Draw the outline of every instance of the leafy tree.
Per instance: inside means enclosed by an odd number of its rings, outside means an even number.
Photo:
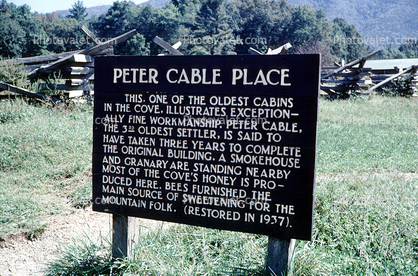
[[[234,54],[234,38],[232,34],[233,30],[231,30],[225,8],[225,2],[222,0],[205,0],[202,4],[196,16],[195,23],[192,27],[191,37],[189,45],[190,53],[195,54],[207,54],[211,55],[218,54]]]
[[[97,21],[93,25],[92,23],[94,29],[97,33],[99,38],[106,39],[113,38],[131,30],[135,28],[134,24],[137,13],[136,9],[136,5],[132,2],[122,1],[124,2],[114,2],[112,7],[108,10],[106,14],[99,17]],[[132,53],[132,51],[126,48],[126,42],[119,44],[114,46],[114,51],[118,54]],[[143,47],[145,45],[139,45],[139,47]]]
[[[26,5],[17,7],[13,4],[9,4],[5,1],[2,1],[2,12],[0,12],[0,24],[2,27],[0,30],[0,52],[2,56],[9,58],[30,56],[44,54],[46,51],[46,44],[40,41],[37,41],[36,38],[45,35],[40,22],[35,15],[30,12],[30,7]]]
[[[182,4],[183,0],[171,0],[171,3],[177,7],[181,4]]]
[[[309,45],[317,41],[321,41],[329,39],[331,37],[332,29],[332,24],[327,20],[325,12],[322,10],[314,10],[308,6],[300,6],[295,9],[289,22],[286,28],[286,36],[291,39],[291,41],[294,47],[301,47]]]
[[[155,20],[151,22],[150,27],[154,34],[147,36],[152,40],[156,35],[164,39],[169,43],[173,44],[179,41],[180,36],[179,32],[181,24],[181,16],[178,8],[173,5],[174,4],[169,3],[165,7],[156,10],[155,16]],[[151,51],[154,54],[161,52],[161,48],[154,43],[152,43]],[[153,49],[153,46],[158,47]]]
[[[47,50],[51,52],[58,53],[83,49],[91,45],[85,38],[85,37],[79,29],[80,23],[79,21],[73,18],[59,18],[56,20],[48,21],[48,20],[44,22],[44,29],[47,34],[44,39],[48,45]]]
[[[149,42],[146,42],[146,40],[143,35],[139,34],[136,34],[135,36],[129,39],[126,43],[125,47],[124,47],[117,53],[120,55],[149,55],[150,53],[150,47]]]
[[[137,23],[137,24],[133,26],[133,27],[137,28],[138,32],[142,34],[146,39],[147,41],[151,41],[154,36],[155,36],[155,32],[153,28],[154,23],[155,25],[156,17],[156,9],[154,8],[150,5],[147,5],[142,7],[138,9],[137,15],[135,19]]]
[[[173,5],[177,7],[181,15],[182,24],[184,24],[190,26],[195,23],[195,18],[201,6],[201,0],[184,0],[178,1],[172,0]]]
[[[138,34],[126,42],[119,44],[115,46],[115,53],[122,55],[133,55],[156,54],[161,51],[160,47],[151,42],[156,35],[160,36],[164,39],[170,38],[174,33],[179,24],[178,20],[179,16],[171,9],[177,10],[171,3],[172,9],[167,8],[162,8],[158,9],[154,8],[150,5],[138,6],[131,2],[115,2],[105,15],[100,16],[93,26],[97,33],[102,37],[114,37],[136,28]]]
[[[190,54],[190,50],[191,46],[190,45],[191,39],[193,35],[192,33],[196,24],[196,16],[202,5],[201,0],[181,0],[177,6],[174,3],[173,6],[177,9],[176,13],[177,27],[175,36],[171,36],[170,43],[176,43],[181,40],[182,44],[179,50],[185,54]]]
[[[0,14],[0,24],[3,28],[0,28],[0,52],[2,56],[6,58],[21,57],[22,50],[24,47],[24,42],[25,32],[18,22],[14,21],[6,14]]]
[[[274,49],[287,42],[287,38],[284,34],[285,28],[290,22],[294,8],[284,0],[275,1],[273,0],[237,0],[236,4],[239,14],[239,30],[235,33],[244,42],[237,45],[237,53],[244,54],[248,53],[249,46],[263,52],[269,47]]]
[[[294,51],[297,53],[320,53],[322,58],[322,65],[332,64],[337,58],[331,52],[332,23],[327,20],[325,12],[322,10],[315,11],[308,6],[299,6],[294,11],[292,15],[291,20],[287,26],[285,33],[290,42],[293,46]]]
[[[21,55],[25,57],[43,55],[48,53],[47,48],[47,42],[38,39],[42,37],[46,37],[46,33],[42,27],[41,21],[30,11],[30,6],[24,5],[17,8],[16,13],[16,18],[19,23],[22,27],[25,32],[25,45],[22,51]]]
[[[411,38],[407,40],[399,47],[399,51],[403,54],[408,58],[418,58],[418,38]]]
[[[7,12],[7,11],[9,7],[9,5],[8,5],[6,0],[2,0],[0,6],[0,12],[3,12],[1,13]]]
[[[172,4],[172,2],[161,8],[154,8],[150,5],[140,6],[136,6],[136,16],[133,23],[130,28],[135,28],[144,38],[146,42],[145,46],[149,48],[149,54],[154,55],[158,54],[162,51],[161,47],[151,41],[157,35],[169,43],[173,44],[177,42],[180,36],[179,31],[181,27],[181,19],[182,17],[179,12],[179,8]],[[126,43],[130,43],[130,39],[129,41]]]
[[[393,45],[388,45],[387,47],[383,49],[371,58],[374,59],[402,59],[406,58],[405,54],[392,46]]]
[[[108,38],[117,36],[132,29],[132,26],[136,16],[135,6],[136,6],[133,2],[129,2],[125,1],[121,2],[113,2],[113,6],[109,9],[105,15],[100,16],[94,27],[97,32],[99,36]]]
[[[331,52],[340,59],[343,59],[348,62],[356,59],[360,57],[366,53],[366,48],[363,42],[363,39],[360,34],[356,29],[354,25],[350,25],[346,23],[344,19],[338,18],[333,20],[333,31]]]
[[[59,19],[59,17],[57,13],[56,12],[52,12],[52,13],[46,15],[48,19],[49,22],[53,23],[58,21]]]
[[[86,7],[84,7],[83,1],[78,0],[78,1],[73,4],[71,9],[69,9],[70,14],[66,17],[71,18],[73,18],[79,21],[83,21],[88,15],[88,14],[86,11]]]
[[[149,5],[138,5],[128,1],[116,1],[106,14],[92,18],[85,23],[101,40],[112,38],[136,28],[139,33],[126,42],[115,46],[115,53],[129,55],[159,54],[162,48],[151,41],[155,36],[159,36],[169,43],[174,44],[180,40],[184,43],[179,50],[186,54],[246,54],[250,46],[264,52],[269,48],[275,48],[287,42],[291,43],[295,53],[321,53],[325,63],[331,63],[341,58],[351,60],[360,56],[365,47],[362,43],[342,43],[354,38],[361,40],[361,36],[353,26],[340,19],[329,22],[322,10],[316,11],[307,6],[294,7],[285,0],[173,0],[161,8],[155,8]],[[55,13],[44,15],[31,12],[28,6],[17,7],[1,0],[0,11],[0,48],[2,57],[17,57],[44,54],[50,52],[60,52],[80,49],[87,47],[84,35],[77,28],[87,15],[82,1],[75,2],[67,18],[61,18]],[[405,54],[413,53],[414,49],[405,45],[402,49]],[[342,41],[335,41],[335,37],[342,37]],[[395,53],[393,49],[389,49],[390,54]],[[398,54],[404,55],[398,50]]]

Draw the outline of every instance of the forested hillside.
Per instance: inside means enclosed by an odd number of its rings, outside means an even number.
[[[328,19],[333,20],[337,18],[342,18],[348,23],[355,26],[360,33],[366,45],[371,48],[377,49],[392,45],[397,48],[409,38],[418,38],[418,21],[417,17],[418,11],[418,6],[416,0],[402,0],[398,1],[382,0],[377,1],[375,0],[288,0],[289,3],[296,6],[308,5],[315,10],[322,9],[325,11]],[[145,3],[149,3],[155,7],[162,7],[168,0],[150,0]]]
[[[356,26],[356,27],[363,37],[367,45],[374,48],[381,48],[387,44],[391,44],[397,48],[408,38],[418,38],[418,6],[416,0],[400,0],[398,1],[384,0],[289,0],[289,2],[297,6],[302,5],[309,5],[314,9],[323,9],[326,13],[328,19],[332,20],[336,18],[343,18],[347,22]]]
[[[321,53],[323,64],[331,64],[342,59],[353,60],[367,52],[363,40],[356,28],[342,19],[330,20],[324,10],[315,10],[308,6],[295,6],[284,0],[235,0],[231,1],[219,0],[173,0],[159,9],[150,5],[137,5],[132,2],[116,2],[102,15],[88,18],[88,13],[81,0],[74,3],[67,16],[63,17],[54,12],[46,15],[31,12],[30,7],[26,5],[20,7],[2,0],[0,10],[0,53],[3,58],[24,57],[82,49],[92,45],[79,30],[79,26],[85,24],[102,42],[135,28],[139,33],[128,41],[115,47],[116,54],[125,55],[154,55],[160,53],[162,49],[151,40],[157,35],[172,44],[181,41],[182,45],[179,50],[185,54],[247,54],[250,47],[265,53],[269,47],[273,49],[289,41],[293,46],[290,53]],[[404,48],[410,57],[415,56],[416,44]]]

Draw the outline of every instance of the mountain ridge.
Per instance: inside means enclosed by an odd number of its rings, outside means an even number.
[[[366,45],[375,49],[390,45],[397,47],[401,45],[407,38],[418,38],[418,20],[415,18],[418,13],[418,7],[413,0],[400,0],[395,2],[387,0],[379,0],[379,4],[377,0],[288,0],[288,2],[296,6],[305,5],[309,5],[314,9],[323,9],[330,20],[337,18],[342,18],[348,23],[355,26],[362,36]]]
[[[401,0],[397,2],[392,2],[388,0],[380,0],[378,4],[376,0],[288,0],[289,3],[296,6],[307,5],[311,6],[315,10],[320,9],[324,10],[329,20],[333,20],[336,18],[343,18],[349,25],[354,25],[362,36],[362,42],[372,49],[377,49],[392,45],[397,48],[407,39],[412,38],[418,39],[418,20],[415,18],[418,13],[418,6],[414,5],[414,0]],[[87,7],[88,19],[94,15],[99,16],[107,12],[111,5],[104,5],[102,6]],[[155,7],[162,7],[171,0],[149,0],[139,5],[145,5],[149,4]],[[68,10],[54,11],[59,15],[64,17],[69,14]],[[354,41],[355,44],[360,41]],[[338,37],[333,39],[339,39]]]
[[[99,6],[94,6],[86,8],[87,15],[86,19],[88,20],[89,19],[94,15],[99,16],[106,13],[111,6],[112,8],[112,5],[101,5]],[[69,10],[56,10],[58,11],[53,11],[60,16],[65,17],[70,14]]]

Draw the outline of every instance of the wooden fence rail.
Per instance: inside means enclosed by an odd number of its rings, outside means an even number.
[[[42,89],[47,89],[65,91],[65,95],[70,98],[81,96],[90,96],[94,94],[93,88],[94,76],[94,60],[96,56],[113,55],[113,46],[128,40],[136,34],[136,30],[132,30],[119,36],[102,43],[84,25],[79,28],[95,45],[87,49],[49,55],[0,61],[0,66],[4,66],[12,64],[23,65],[24,69],[29,71],[28,75],[29,79],[42,79],[47,82],[40,85]],[[348,96],[352,93],[362,94],[366,91],[371,91],[384,86],[390,81],[407,73],[412,73],[414,76],[411,89],[415,89],[418,84],[418,62],[402,71],[402,68],[395,68],[392,70],[381,72],[365,66],[367,60],[381,50],[377,50],[371,52],[360,58],[341,66],[335,67],[323,67],[321,77],[321,90],[326,96],[335,97],[344,97]],[[180,41],[172,46],[157,36],[152,40],[166,50],[161,54],[183,55],[177,49],[181,45]],[[31,93],[23,92],[27,89],[20,90],[4,83],[0,87],[0,91],[5,90],[30,96],[40,93]],[[266,54],[285,54],[292,46],[288,43],[274,50],[269,49]],[[263,54],[250,47],[249,54]],[[63,79],[57,84],[51,83],[51,79]]]
[[[123,42],[133,37],[136,33],[135,29],[114,38],[101,43],[84,25],[79,28],[95,45],[90,48],[74,51],[57,54],[34,57],[13,59],[0,61],[0,66],[13,65],[23,65],[23,69],[29,71],[28,76],[29,80],[43,79],[46,83],[42,83],[40,88],[46,89],[61,90],[65,91],[65,95],[69,98],[93,94],[94,70],[94,57],[113,54],[113,46]],[[39,94],[33,92],[27,93],[28,90],[24,89],[11,88],[11,86],[3,83],[0,87],[0,91],[5,90],[31,97],[40,98],[33,96]],[[62,81],[57,84],[52,84],[50,79],[61,79]]]
[[[414,76],[411,87],[413,91],[417,91],[418,77],[418,63],[410,66],[405,69],[395,67],[389,70],[380,70],[370,67],[364,67],[368,64],[366,61],[375,54],[379,52],[379,49],[368,54],[363,57],[344,65],[336,67],[326,67],[322,68],[321,85],[321,91],[332,97],[340,97],[349,96],[351,93],[364,94],[383,87],[393,80],[405,74],[413,74]],[[384,63],[385,59],[380,61]]]

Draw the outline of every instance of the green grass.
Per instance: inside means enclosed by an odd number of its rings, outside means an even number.
[[[418,147],[417,139],[418,129],[418,103],[416,99],[394,98],[374,97],[370,99],[359,98],[354,100],[340,101],[321,101],[319,110],[318,135],[317,174],[342,173],[356,173],[411,172],[416,173],[418,169],[418,161],[417,157]]]
[[[418,265],[416,240],[418,242],[418,211],[417,207],[418,191],[418,177],[408,178],[401,176],[386,176],[376,175],[368,177],[354,175],[345,177],[325,177],[318,181],[315,212],[315,240],[316,246],[312,249],[325,255],[332,267],[332,275],[416,275],[418,271]]]
[[[46,272],[47,276],[62,275],[79,275],[87,273],[83,275],[100,275],[104,274],[119,275],[156,275],[173,276],[182,275],[186,276],[193,275],[264,275],[264,265],[265,249],[267,245],[267,237],[263,236],[195,227],[184,225],[177,225],[167,228],[162,224],[151,229],[140,227],[139,239],[132,253],[132,259],[112,261],[108,250],[109,246],[102,241],[93,241],[87,238],[82,240],[76,241],[72,245],[63,247],[60,259],[51,263]]]
[[[44,215],[62,211],[78,188],[90,180],[92,131],[91,110],[65,110],[53,109],[42,106],[30,105],[25,102],[19,101],[0,101],[0,187],[1,191],[0,198],[0,238],[17,231],[23,231],[29,237],[36,237],[46,227],[41,223]]]
[[[317,170],[314,227],[314,236],[311,242],[297,241],[290,275],[418,275],[418,99],[373,97],[341,101],[320,100],[319,108]],[[63,199],[75,206],[83,206],[90,196],[91,128],[91,109],[79,110],[55,110],[18,103],[0,102],[0,187],[4,192],[0,197],[0,228],[3,235],[14,231],[31,229],[35,235],[45,227],[41,222],[43,215],[61,211]],[[267,240],[264,236],[178,225],[174,227],[141,228],[133,259],[110,262],[110,244],[102,240],[93,241],[88,238],[82,238],[73,244],[63,247],[56,262],[49,264],[47,275],[98,275],[105,273],[115,275],[265,275],[264,269]]]
[[[136,257],[131,270],[136,273],[141,274],[164,275],[262,275],[263,270],[265,250],[267,242],[267,238],[259,235],[253,235],[195,227],[180,225],[167,230],[161,229],[157,231],[144,231],[134,252]]]
[[[299,242],[296,249],[295,266],[299,267],[297,275],[418,275],[418,103],[417,99],[373,97],[368,99],[361,98],[345,101],[321,101],[318,128],[317,176],[314,225],[314,238],[312,242]],[[321,261],[314,268],[327,264],[327,272],[313,273],[299,265],[298,255],[305,252],[307,247],[311,258],[319,257]]]

